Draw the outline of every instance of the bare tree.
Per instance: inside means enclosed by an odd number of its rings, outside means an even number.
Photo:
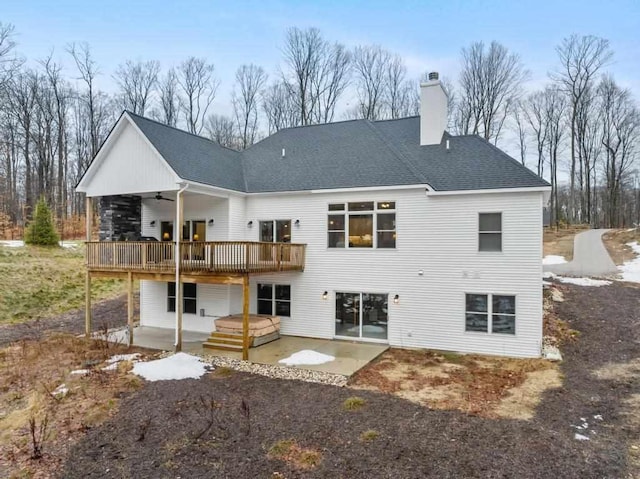
[[[570,211],[571,219],[575,219],[576,212],[575,201],[576,162],[579,148],[576,142],[578,118],[583,96],[592,87],[598,73],[612,58],[613,54],[610,48],[608,40],[589,35],[585,36],[573,35],[564,39],[556,49],[561,65],[557,71],[551,74],[551,78],[558,83],[569,98],[570,136]]]
[[[267,80],[267,75],[261,67],[251,64],[249,65],[243,65],[236,71],[236,89],[232,95],[232,102],[237,130],[239,134],[240,149],[246,149],[256,141],[258,130],[259,94]]]
[[[269,135],[282,129],[298,125],[299,114],[295,100],[290,94],[291,88],[282,81],[276,81],[266,88],[262,94],[262,108],[268,121],[268,129]]]
[[[80,79],[86,84],[87,91],[84,97],[88,110],[88,124],[90,139],[90,149],[89,154],[90,158],[86,159],[87,162],[91,160],[97,152],[100,144],[99,133],[97,106],[97,93],[94,82],[99,73],[98,67],[91,54],[89,44],[85,43],[78,45],[74,43],[69,46],[67,50],[73,58],[80,75]]]
[[[335,113],[336,105],[348,82],[350,62],[350,55],[342,45],[337,43],[332,44],[325,40],[318,29],[314,28],[303,30],[296,28],[291,28],[287,32],[283,50],[284,58],[284,65],[281,85],[286,86],[296,108],[296,124],[303,125],[331,121]]]
[[[181,64],[178,70],[178,76],[177,81],[183,93],[182,104],[182,108],[185,118],[188,131],[195,134],[201,134],[204,128],[204,122],[210,107],[215,98],[219,82],[214,76],[214,64],[209,64],[203,59],[199,59],[194,57],[190,57]]]
[[[495,41],[486,48],[484,42],[474,42],[470,47],[462,49],[462,70],[460,78],[460,98],[457,108],[457,113],[460,117],[457,123],[464,134],[477,134],[495,143],[499,140],[502,129],[507,118],[511,113],[520,95],[523,82],[527,79],[528,73],[524,68],[518,55],[510,52],[506,47]]]
[[[392,57],[390,53],[378,46],[359,46],[354,49],[353,59],[353,65],[358,102],[353,113],[355,117],[374,120],[383,118],[386,98],[387,85]]]
[[[52,54],[42,62],[55,102],[57,153],[57,166],[55,207],[57,218],[64,218],[66,215],[66,183],[68,163],[67,130],[67,119],[71,90],[68,84],[62,79],[61,74],[62,67],[53,61]]]
[[[152,93],[156,86],[160,67],[158,62],[153,60],[144,62],[127,60],[124,64],[120,64],[115,73],[114,78],[118,84],[120,89],[120,95],[123,108],[131,111],[136,114],[145,115],[146,110],[150,102]]]
[[[16,44],[13,38],[15,33],[13,24],[4,24],[0,21],[0,88],[5,88],[7,82],[13,74],[20,66],[22,62],[14,53]]]
[[[524,115],[528,124],[533,134],[537,157],[537,173],[542,178],[544,171],[545,154],[548,141],[547,118],[547,100],[548,94],[546,90],[530,93],[526,100],[526,106],[524,110]]]
[[[605,220],[608,227],[623,226],[622,213],[622,191],[625,179],[630,172],[633,162],[637,157],[640,144],[640,112],[629,91],[619,87],[611,76],[606,76],[597,87],[600,98],[600,116],[602,123],[602,130],[601,143],[604,149],[605,164],[604,169],[607,200],[605,211]]]
[[[175,127],[178,121],[180,102],[178,88],[177,76],[175,71],[172,67],[166,73],[164,77],[158,82],[159,104],[159,111],[154,115],[160,121],[170,126]]]
[[[550,168],[550,180],[552,188],[551,197],[551,203],[552,219],[557,225],[560,219],[560,207],[558,195],[558,172],[559,154],[566,135],[565,118],[566,118],[567,104],[566,98],[556,87],[546,87],[543,93],[543,121],[544,141],[547,145],[548,157]]]
[[[227,148],[238,149],[240,141],[236,133],[236,125],[232,119],[222,115],[214,115],[216,114],[208,116],[205,127],[207,135],[210,139]]]
[[[526,166],[527,146],[527,125],[525,107],[522,102],[518,101],[514,107],[513,112],[513,116],[515,127],[516,138],[518,143],[520,155],[521,165]]]

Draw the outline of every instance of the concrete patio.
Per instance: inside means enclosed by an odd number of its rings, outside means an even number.
[[[279,360],[286,358],[299,351],[310,350],[335,357],[335,360],[319,365],[309,365],[291,366],[303,369],[325,372],[350,376],[388,349],[388,345],[338,340],[331,340],[289,336],[283,336],[278,340],[249,350],[249,361],[260,364],[279,365]],[[175,330],[171,329],[159,328],[145,326],[134,328],[134,345],[146,348],[171,351],[174,347]],[[208,333],[203,333],[191,331],[183,331],[183,351],[193,354],[223,356],[241,360],[241,352],[208,350],[202,349],[202,343],[208,338]],[[110,333],[110,341],[127,343],[127,330],[120,330]]]

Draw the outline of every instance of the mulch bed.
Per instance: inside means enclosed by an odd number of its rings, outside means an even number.
[[[62,332],[78,334],[84,333],[85,323],[85,310],[81,308],[54,317],[34,320],[21,323],[0,326],[0,347],[4,347],[13,342],[21,340],[37,340],[52,332]],[[97,331],[102,331],[106,328],[114,328],[126,325],[127,317],[127,306],[126,295],[116,298],[97,302],[92,305],[92,330]],[[139,317],[139,304],[138,293],[134,297],[134,317]]]
[[[608,287],[592,288],[563,285],[566,301],[558,305],[558,314],[580,333],[577,340],[564,345],[562,371],[565,376],[564,387],[546,392],[533,421],[487,419],[458,412],[432,410],[389,395],[309,383],[273,379],[236,372],[217,371],[199,380],[170,381],[150,383],[124,400],[117,416],[90,432],[75,445],[60,478],[132,477],[141,478],[172,477],[261,477],[433,478],[615,478],[630,477],[626,454],[631,441],[637,441],[639,431],[626,422],[623,399],[640,392],[640,379],[598,380],[590,372],[610,362],[627,362],[640,355],[640,291],[618,283]],[[277,458],[272,452],[284,440],[298,449],[320,454],[309,467]],[[578,441],[573,438],[581,417],[590,419],[591,441]],[[354,395],[364,399],[364,406],[355,410],[344,409],[343,402]],[[602,415],[603,421],[591,420],[593,415]]]

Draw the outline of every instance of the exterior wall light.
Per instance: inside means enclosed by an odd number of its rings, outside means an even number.
[[[209,219],[208,224],[209,226],[213,226],[214,224],[214,219]]]
[[[253,226],[253,222],[252,220],[247,223],[247,227],[250,228]]]
[[[328,291],[324,291],[323,295],[322,293],[322,298],[323,300],[327,300],[328,298]]]
[[[400,299],[398,294],[396,294],[393,299],[394,304],[398,304]]]
[[[300,226],[300,219],[296,219],[294,223],[295,226],[298,227]]]
[[[153,220],[150,222],[150,226],[153,227],[156,225],[156,222],[157,221]]]

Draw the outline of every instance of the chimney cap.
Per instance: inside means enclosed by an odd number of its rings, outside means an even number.
[[[428,80],[430,81],[434,81],[439,79],[439,73],[437,72],[430,72],[428,75]]]

